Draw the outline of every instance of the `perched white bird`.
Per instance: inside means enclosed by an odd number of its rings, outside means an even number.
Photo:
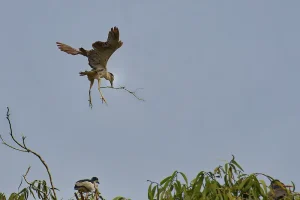
[[[78,192],[82,192],[86,193],[95,191],[98,186],[99,182],[99,181],[97,177],[92,177],[92,179],[88,179],[78,180],[75,184],[74,189],[80,191]]]

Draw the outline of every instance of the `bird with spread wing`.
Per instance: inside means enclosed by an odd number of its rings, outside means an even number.
[[[112,54],[119,48],[123,45],[123,42],[119,40],[119,29],[116,27],[112,27],[108,34],[107,42],[97,41],[92,44],[93,49],[89,50],[82,48],[76,49],[63,43],[57,42],[56,43],[59,49],[64,52],[73,55],[82,55],[88,58],[89,66],[93,69],[90,71],[79,72],[80,76],[86,76],[90,82],[89,94],[89,98],[90,106],[92,105],[91,96],[91,89],[94,83],[94,80],[97,79],[98,81],[98,89],[101,96],[102,102],[107,103],[101,91],[100,86],[101,82],[101,78],[104,78],[109,81],[113,88],[114,75],[110,72],[107,71],[107,63]]]

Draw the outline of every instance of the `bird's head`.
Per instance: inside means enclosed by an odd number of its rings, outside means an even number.
[[[91,181],[99,184],[99,181],[97,177],[92,177]]]
[[[108,72],[109,76],[108,74],[108,80],[110,81],[111,87],[113,87],[114,75],[110,72]]]

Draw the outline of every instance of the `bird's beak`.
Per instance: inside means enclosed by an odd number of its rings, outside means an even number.
[[[110,81],[111,87],[113,87],[113,81]]]

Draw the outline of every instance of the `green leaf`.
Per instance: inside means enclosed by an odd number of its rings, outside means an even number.
[[[230,193],[232,192],[228,192],[225,196],[230,200],[236,199],[237,198],[233,198],[232,194]]]
[[[154,199],[156,189],[159,187],[157,185],[153,187],[151,191],[151,195]]]
[[[171,181],[171,179],[168,181],[167,181],[161,189],[162,191],[166,191],[167,187],[170,185]]]
[[[25,199],[27,200],[29,195],[29,193],[27,189],[26,190],[25,195]]]
[[[35,199],[36,199],[34,194],[31,188],[32,187],[27,188],[29,189],[29,191],[34,198]]]
[[[127,199],[125,197],[119,196],[117,197],[116,197],[112,200],[118,200]]]
[[[181,189],[181,183],[177,180],[174,184],[176,192],[176,194],[178,194],[182,192]]]
[[[169,190],[170,190],[171,193],[174,188],[174,185],[171,185]]]
[[[6,200],[6,195],[5,197],[4,193],[0,193],[0,200]]]
[[[193,191],[192,198],[193,199],[197,197],[201,192],[200,191],[202,186],[203,185],[198,183],[194,189],[195,190],[191,190]]]
[[[171,176],[171,180],[172,182],[177,175],[178,171],[174,171],[172,175]]]
[[[224,195],[224,200],[228,200],[228,199],[231,199],[229,197],[228,194],[226,194]],[[221,197],[220,199],[222,199]],[[230,193],[229,193],[230,194]],[[222,197],[222,196],[221,196]]]
[[[52,200],[57,200],[52,193],[50,195]]]
[[[41,192],[41,181],[38,182],[38,186],[36,187],[39,189],[35,191],[38,193],[38,196],[41,200],[42,196],[40,190]]]
[[[226,163],[225,166],[225,173],[228,173],[228,165],[230,164]]]
[[[224,176],[224,180],[225,186],[229,187],[227,186],[229,186],[228,179],[227,177],[229,176],[227,175]]]
[[[202,171],[200,172],[199,172],[194,180],[197,181],[199,178],[200,177],[204,175],[205,173],[206,172]]]
[[[25,188],[18,194],[22,193],[21,196],[23,195],[23,198],[27,200],[29,195],[28,188]]]
[[[184,191],[184,200],[191,200],[191,198],[188,194],[185,188],[184,187],[183,193]]]
[[[237,173],[237,171],[235,166],[236,165],[230,164],[230,168],[232,168],[233,169],[235,174]]]
[[[293,189],[292,192],[295,192],[295,185],[293,181],[291,181],[292,185],[293,185]]]
[[[26,200],[24,198],[24,194],[23,194],[21,195],[20,195],[13,200]]]
[[[148,199],[153,200],[152,191],[151,193],[152,189],[152,184],[154,183],[151,183],[148,188]]]
[[[233,177],[231,169],[233,168],[229,168],[228,173],[228,181],[230,184],[231,187],[233,185],[232,180],[232,175]]]
[[[235,157],[232,153],[232,160],[229,162],[233,162],[235,159]]]
[[[264,180],[261,180],[259,181],[263,187],[264,193],[266,196],[268,191],[267,190],[267,186]]]
[[[159,199],[163,199],[166,192],[167,191],[162,191],[159,196]]]
[[[201,188],[203,184],[204,176],[203,176],[201,177],[200,177],[199,181],[196,182],[196,187],[192,190],[195,192],[200,192]]]
[[[244,171],[240,165],[234,160],[232,160],[232,163],[237,167],[243,172]]]
[[[225,174],[226,173],[223,167],[221,166],[219,166],[219,169]],[[220,174],[221,174],[221,173],[220,172]]]
[[[191,197],[189,195],[185,195],[184,198],[184,200],[191,200]]]
[[[16,200],[18,198],[18,194],[16,193],[12,193],[9,198],[8,200]]]
[[[199,177],[196,179],[198,180],[195,180],[192,186],[192,191],[195,191],[193,192],[197,191],[197,192],[201,190],[201,186],[203,185],[204,175],[205,174],[201,174],[201,176],[198,176],[200,177],[196,176]]]
[[[163,185],[167,182],[173,177],[171,176],[169,176],[165,178],[160,182],[160,185]]]
[[[238,190],[243,190],[246,184],[247,185],[249,181],[249,178],[247,178],[243,180],[241,184],[239,184],[238,188],[240,189]]]
[[[211,187],[211,192],[215,194],[217,193],[216,188],[217,190],[217,186],[215,181],[213,184],[212,182],[210,189]]]
[[[244,189],[246,192],[250,190],[249,189],[253,186],[253,181],[251,180],[249,180],[245,186]]]
[[[188,184],[188,180],[185,174],[181,172],[179,172],[184,179],[186,184],[187,186]]]

